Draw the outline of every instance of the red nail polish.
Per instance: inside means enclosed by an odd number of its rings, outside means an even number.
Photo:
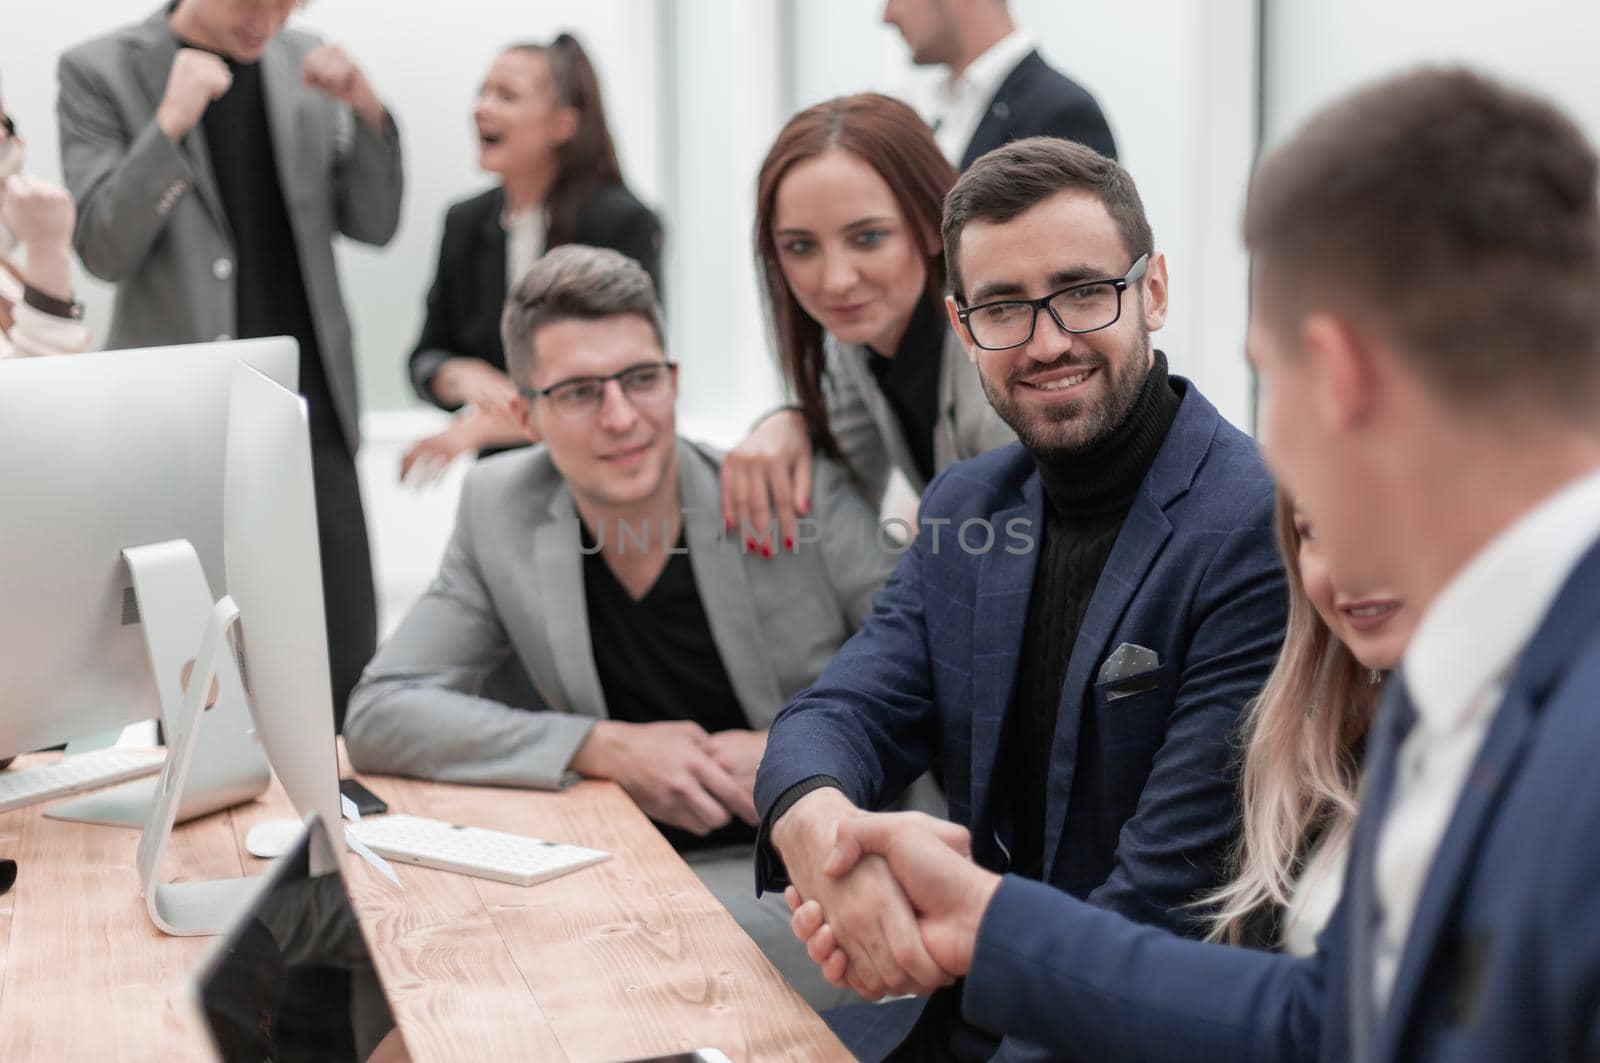
[[[761,547],[762,554],[764,558],[771,558],[773,554],[771,547],[764,543]]]
[[[747,537],[746,542],[746,552],[753,552],[757,546],[756,542],[753,537]]]
[[[794,540],[792,536],[786,536],[784,542],[785,550],[792,553],[797,552]]]

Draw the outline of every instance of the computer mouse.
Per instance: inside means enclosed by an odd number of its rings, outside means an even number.
[[[266,859],[274,859],[290,849],[300,837],[305,828],[301,820],[290,818],[264,820],[255,824],[246,833],[245,846],[249,854]]]

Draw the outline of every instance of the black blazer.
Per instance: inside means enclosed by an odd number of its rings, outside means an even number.
[[[1035,49],[1025,56],[1000,86],[961,159],[960,169],[964,171],[980,156],[1011,141],[1039,135],[1055,136],[1079,142],[1115,160],[1116,148],[1110,128],[1097,102],[1085,89],[1047,64]]]
[[[506,270],[507,236],[501,222],[504,205],[504,188],[497,187],[452,205],[447,212],[436,274],[427,297],[427,313],[422,332],[408,361],[413,387],[424,401],[446,408],[432,392],[431,380],[445,360],[454,357],[475,357],[503,370],[506,363],[500,335],[500,320],[508,289]],[[661,224],[655,215],[620,184],[599,188],[581,208],[572,242],[615,249],[639,261],[660,291]]]

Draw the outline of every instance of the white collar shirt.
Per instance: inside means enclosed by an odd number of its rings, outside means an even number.
[[[1503,697],[1510,673],[1583,553],[1600,537],[1600,472],[1592,472],[1556,492],[1514,523],[1474,556],[1438,595],[1419,624],[1404,658],[1404,675],[1417,720],[1399,748],[1392,797],[1379,834],[1374,875],[1379,917],[1374,943],[1373,990],[1380,1014],[1389,1001],[1420,897],[1468,775]]]
[[[931,124],[942,153],[958,168],[967,148],[1004,81],[1036,46],[1033,36],[1017,28],[986,50],[965,69],[960,76],[946,78],[936,91]]]
[[[507,290],[513,290],[524,274],[546,251],[547,223],[544,206],[522,208],[516,211],[503,213],[501,223],[507,234],[506,252],[507,256],[506,270]]]

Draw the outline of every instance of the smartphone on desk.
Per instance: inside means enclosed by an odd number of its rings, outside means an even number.
[[[731,1063],[730,1057],[716,1049],[702,1048],[694,1051],[664,1055],[628,1061],[626,1063]]]
[[[341,779],[339,785],[340,793],[350,799],[356,806],[357,810],[362,816],[383,814],[389,810],[387,804],[359,782],[353,779]]]

